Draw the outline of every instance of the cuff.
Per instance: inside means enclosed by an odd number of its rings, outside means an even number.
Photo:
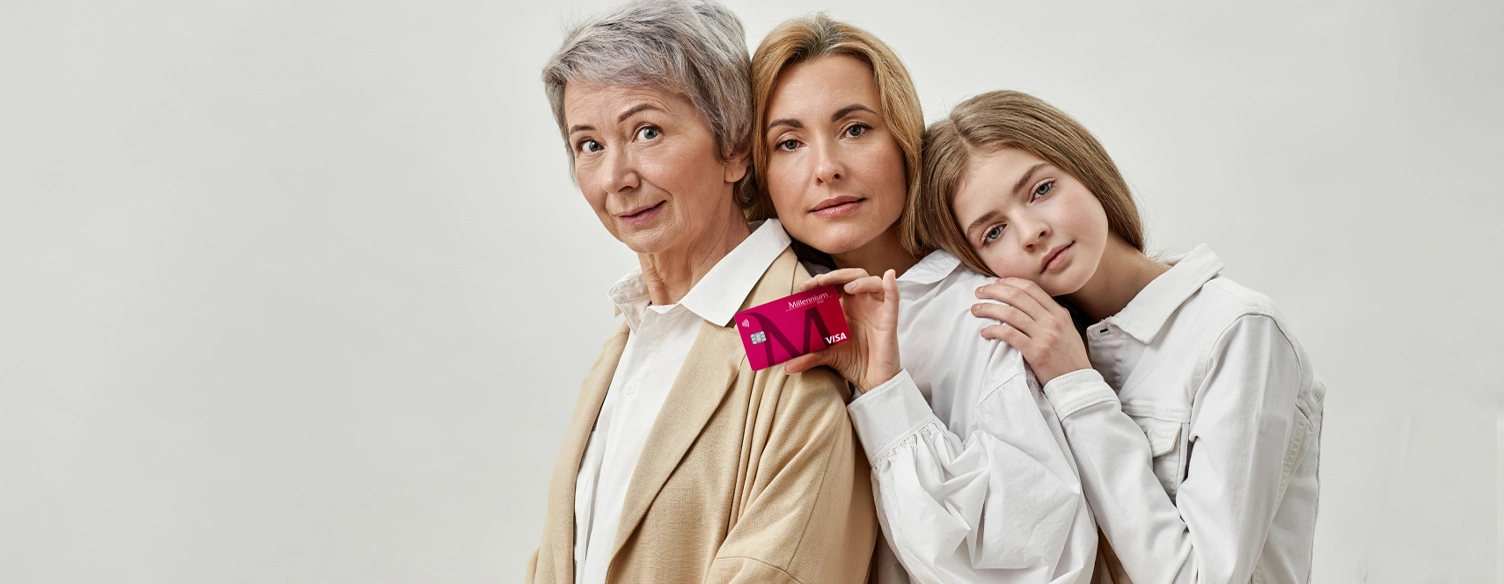
[[[1044,386],[1043,392],[1055,410],[1058,417],[1063,420],[1088,408],[1106,403],[1118,404],[1118,396],[1095,369],[1088,368],[1075,371],[1056,377]]]
[[[855,430],[870,461],[874,463],[886,452],[930,422],[938,422],[931,408],[905,368],[886,382],[863,394],[847,406]]]

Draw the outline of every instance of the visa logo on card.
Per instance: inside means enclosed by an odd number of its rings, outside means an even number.
[[[848,340],[850,331],[840,304],[838,290],[833,286],[824,286],[795,294],[736,313],[734,319],[753,370],[760,370]]]

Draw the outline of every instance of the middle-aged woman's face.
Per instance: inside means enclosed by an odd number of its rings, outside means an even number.
[[[747,172],[744,160],[721,161],[712,130],[686,98],[657,88],[571,83],[565,87],[564,108],[577,179],[583,195],[609,233],[639,254],[687,252],[710,229],[723,229],[721,217],[728,214],[728,206],[736,206],[731,187]]]
[[[792,237],[834,256],[858,249],[895,225],[903,211],[907,191],[903,153],[886,122],[878,88],[869,64],[849,56],[835,55],[791,65],[780,73],[768,104],[766,142],[755,147],[768,148],[767,188],[780,220]]]

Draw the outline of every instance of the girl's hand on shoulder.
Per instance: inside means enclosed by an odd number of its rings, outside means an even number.
[[[822,365],[831,366],[864,393],[895,377],[901,369],[896,331],[897,327],[899,297],[894,270],[889,270],[881,277],[868,275],[863,269],[847,268],[814,277],[799,285],[800,291],[831,284],[842,290],[841,302],[851,333],[851,340],[823,350],[797,357],[785,363],[785,371],[791,375]]]
[[[1004,324],[986,326],[981,331],[982,337],[1003,341],[1020,350],[1042,385],[1064,374],[1091,367],[1084,342],[1074,326],[1069,312],[1032,281],[1020,278],[1004,278],[975,290],[978,298],[994,300],[1004,303],[980,302],[972,306],[972,313],[979,317],[997,320]]]

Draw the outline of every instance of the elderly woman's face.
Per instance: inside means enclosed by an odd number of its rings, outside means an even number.
[[[570,83],[565,88],[564,107],[578,183],[584,196],[609,232],[638,254],[686,251],[709,229],[723,229],[729,206],[735,206],[731,188],[746,172],[745,162],[720,160],[713,132],[686,98],[654,88]]]

